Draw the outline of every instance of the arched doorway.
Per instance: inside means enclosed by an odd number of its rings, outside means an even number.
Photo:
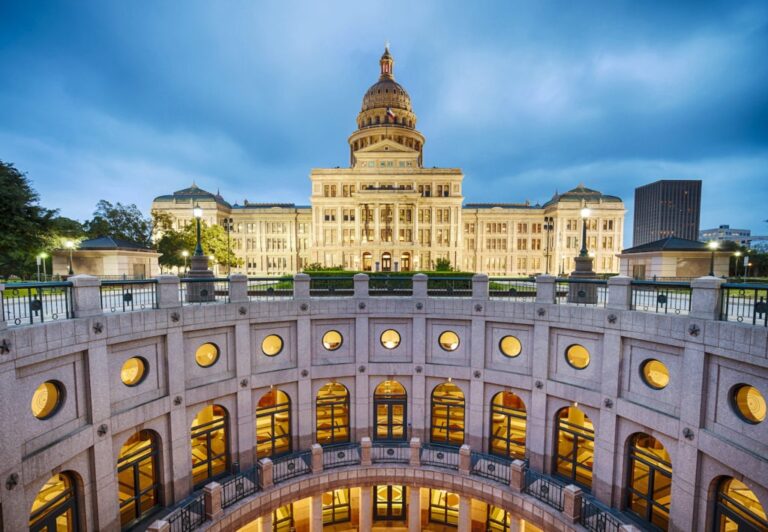
[[[349,443],[350,439],[349,414],[349,393],[346,387],[338,383],[332,382],[324,385],[318,392],[316,400],[316,425],[317,443],[324,445],[329,445],[345,443]]]
[[[153,431],[143,430],[131,435],[121,448],[117,465],[119,506],[121,524],[122,528],[128,528],[148,515],[160,506],[159,493],[160,489],[159,472],[159,439]]]
[[[290,453],[292,449],[291,422],[291,401],[289,396],[283,391],[273,388],[261,396],[257,404],[256,413],[256,429],[257,459],[271,458]]]
[[[228,448],[228,440],[227,413],[225,409],[218,405],[210,405],[203,408],[198,412],[191,425],[192,472],[193,484],[196,488],[205,484],[211,479],[221,476],[227,472],[229,459]]]
[[[405,252],[401,254],[400,261],[400,267],[401,271],[410,271],[411,269],[411,257],[410,253],[406,252]]]
[[[464,443],[465,407],[464,395],[460,388],[450,381],[436,386],[433,390],[431,400],[431,422],[430,439],[431,443],[459,446]]]
[[[372,269],[372,254],[369,252],[365,252],[362,256],[362,265],[363,271],[371,271]]]
[[[489,453],[503,457],[525,459],[527,414],[525,404],[516,394],[507,391],[495,394],[491,402],[491,418],[489,440]]]
[[[714,531],[721,532],[764,530],[768,530],[768,520],[764,509],[754,492],[745,484],[739,480],[732,477],[724,477],[718,481],[715,508]]]
[[[392,257],[390,253],[388,252],[384,252],[381,256],[381,270],[384,271],[391,271],[392,267]]]
[[[69,532],[79,530],[77,511],[77,489],[75,479],[67,473],[53,475],[42,487],[34,500],[30,511],[29,524],[30,531],[35,532],[51,531],[62,532]]]
[[[667,530],[669,523],[669,515],[671,496],[672,464],[668,453],[661,442],[647,434],[642,433],[634,435],[630,439],[628,450],[627,509],[641,519],[650,523],[660,530]]]
[[[592,422],[584,412],[575,406],[562,408],[557,415],[557,421],[556,442],[557,448],[555,474],[588,489],[591,489],[592,474],[594,454],[594,427]]]
[[[405,389],[397,380],[386,380],[379,384],[374,391],[374,441],[404,441],[408,438],[406,432],[407,420],[407,395]]]

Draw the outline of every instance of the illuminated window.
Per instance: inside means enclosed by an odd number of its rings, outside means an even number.
[[[350,489],[339,489],[323,493],[322,498],[322,519],[323,525],[329,525],[351,521]]]
[[[591,489],[594,452],[594,428],[593,424],[587,415],[577,407],[571,406],[560,410],[557,416],[557,443],[556,474],[569,480],[587,489]]]
[[[516,336],[507,335],[502,338],[499,343],[499,348],[502,354],[510,358],[518,356],[521,352],[522,348],[520,340]]]
[[[272,532],[292,532],[294,529],[294,524],[293,507],[292,502],[276,509],[272,514]]]
[[[198,412],[192,424],[191,431],[192,467],[193,484],[198,488],[209,480],[225,474],[228,466],[227,423],[227,413],[225,409],[217,405],[212,405],[204,408]]]
[[[526,431],[526,409],[522,400],[512,392],[500,392],[493,397],[491,407],[491,431],[489,439],[489,450],[490,454],[514,458],[525,459]]]
[[[758,389],[750,385],[744,384],[739,384],[732,389],[731,396],[731,402],[736,411],[743,420],[754,425],[761,422],[766,418],[766,402],[763,396]]]
[[[446,351],[455,351],[459,347],[460,343],[459,336],[455,332],[451,331],[443,331],[438,338],[438,342],[441,348]]]
[[[45,532],[50,531],[65,532],[78,530],[76,489],[74,480],[67,474],[58,474],[51,477],[41,488],[32,504],[29,521],[29,527],[31,532]]]
[[[343,338],[340,332],[332,330],[325,333],[322,338],[322,343],[325,348],[330,351],[334,351],[340,348],[343,342]]]
[[[407,395],[404,388],[398,381],[388,380],[379,384],[374,391],[374,411],[375,423],[374,440],[381,441],[405,441],[407,437],[406,433],[407,419]]]
[[[486,532],[506,532],[511,530],[511,517],[508,511],[507,511],[502,508],[492,505],[487,505],[487,513]]]
[[[256,428],[257,458],[272,458],[292,452],[291,424],[291,404],[289,396],[285,393],[277,389],[271,389],[258,400],[256,411]]]
[[[396,330],[392,329],[388,329],[383,332],[380,337],[380,341],[382,346],[387,349],[394,349],[400,345],[401,339],[400,334]]]
[[[44,420],[53,416],[60,408],[64,401],[64,389],[62,384],[57,381],[46,381],[38,386],[33,395],[31,403],[31,409],[33,414],[37,419]]]
[[[374,520],[397,521],[406,521],[406,505],[405,501],[406,493],[406,486],[376,486],[374,489],[375,496],[374,507]]]
[[[195,354],[195,359],[198,365],[202,367],[209,367],[216,363],[219,357],[219,347],[212,343],[205,343],[198,347]]]
[[[646,434],[636,434],[630,441],[629,452],[627,498],[627,509],[642,519],[654,525],[661,530],[667,530],[669,522],[669,512],[671,496],[672,465],[668,454],[663,445],[656,439]]]
[[[431,522],[453,526],[458,526],[459,502],[459,495],[445,491],[447,490],[437,490],[429,489],[429,521]]]
[[[284,345],[283,340],[279,335],[272,334],[265,337],[262,342],[261,347],[263,353],[268,356],[275,356],[279,354],[282,350]]]
[[[435,443],[459,446],[464,443],[465,406],[464,395],[460,388],[453,383],[449,382],[435,387],[432,393],[431,406],[431,443]]]
[[[757,497],[743,482],[727,476],[718,486],[715,515],[715,524],[714,529],[720,532],[746,531],[759,530],[768,530],[768,521],[766,514]]]
[[[665,388],[669,382],[669,371],[665,364],[655,359],[648,359],[641,364],[641,374],[645,383],[652,388],[659,390]]]
[[[119,456],[117,465],[118,481],[118,492],[121,524],[122,528],[128,528],[159,507],[159,492],[160,486],[158,473],[159,467],[158,453],[159,447],[156,436],[151,431],[143,430],[130,437],[122,447]]]
[[[316,423],[317,443],[324,445],[329,445],[341,443],[348,443],[350,439],[349,414],[349,393],[346,387],[338,383],[327,383],[318,392],[316,402]]]
[[[141,383],[144,379],[146,375],[148,367],[146,360],[141,357],[132,357],[125,361],[121,369],[121,381],[127,386],[135,386]]]
[[[584,369],[589,365],[590,359],[590,354],[586,348],[578,344],[570,345],[566,350],[566,359],[570,365],[576,369]]]

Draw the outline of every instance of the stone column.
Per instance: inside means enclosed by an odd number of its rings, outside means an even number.
[[[100,281],[97,277],[86,275],[74,275],[68,279],[73,283],[72,292],[72,299],[74,318],[90,317],[103,314],[101,306]]]
[[[522,493],[525,487],[525,462],[516,458],[510,466],[510,489],[516,493]]]
[[[354,292],[354,297],[361,299],[367,298],[369,294],[369,275],[362,273],[358,273],[353,276]]]
[[[556,288],[555,277],[550,275],[540,275],[536,277],[536,303],[548,303],[550,304],[555,303],[555,290]]]
[[[421,443],[419,438],[412,438],[410,441],[410,460],[409,465],[412,467],[420,467],[420,451]]]
[[[267,490],[273,486],[273,462],[268,458],[264,458],[260,460],[261,468],[261,476],[260,481],[262,490]]]
[[[408,528],[409,532],[421,532],[421,504],[420,487],[408,487]]]
[[[204,496],[205,516],[206,520],[217,520],[222,513],[222,502],[223,490],[222,485],[216,482],[209,482],[204,488]]]
[[[361,466],[372,466],[372,440],[368,437],[363,437],[361,440],[361,446],[360,450],[361,458]]]
[[[581,503],[583,494],[581,488],[577,487],[576,485],[570,484],[563,489],[563,514],[567,520],[568,520],[572,523],[576,523],[579,519],[581,512]]]
[[[310,296],[310,275],[303,273],[297,273],[294,277],[294,299],[308,299]]]
[[[412,280],[413,286],[413,299],[422,299],[427,297],[427,290],[428,276],[422,273],[418,273],[413,276]]]
[[[459,505],[458,528],[458,532],[471,532],[472,527],[471,512],[471,499],[463,495],[460,496]]]
[[[365,486],[360,488],[359,519],[358,528],[362,531],[369,531],[372,527],[372,486]]]
[[[248,293],[248,277],[244,274],[232,274],[229,278],[229,298],[230,302],[249,302]]]
[[[261,517],[259,521],[260,521],[260,528],[261,532],[272,532],[273,528],[272,512],[269,512]]]
[[[323,471],[323,450],[321,445],[317,443],[313,443],[311,447],[311,470],[314,475]]]
[[[488,275],[482,274],[475,274],[472,278],[472,296],[473,300],[489,300],[489,279]]]
[[[175,275],[161,275],[157,277],[156,296],[157,309],[175,308],[181,306],[179,295],[179,286],[180,284],[179,277]]]
[[[168,521],[162,520],[156,520],[147,527],[147,532],[170,532],[170,525]]]
[[[469,475],[471,466],[471,450],[469,445],[465,444],[460,447],[459,452],[459,472],[465,475]]]
[[[691,289],[692,287],[690,317],[711,320],[716,320],[720,318],[721,302],[721,285],[725,282],[722,278],[706,276],[691,280]]]
[[[323,519],[322,510],[323,512],[322,494],[311,497],[310,510],[310,532],[322,532],[323,528]]]
[[[630,310],[632,301],[631,292],[631,277],[620,275],[618,276],[610,277],[607,282],[608,288],[608,295],[607,308],[619,310]]]

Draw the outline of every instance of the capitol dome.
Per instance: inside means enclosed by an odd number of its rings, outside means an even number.
[[[394,80],[394,60],[387,46],[380,60],[380,79],[370,87],[364,95],[361,110],[357,120],[359,128],[384,125],[391,125],[415,129],[416,117],[413,111],[410,96],[403,86]]]

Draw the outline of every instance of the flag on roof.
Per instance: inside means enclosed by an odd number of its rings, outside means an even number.
[[[386,113],[388,117],[394,119],[395,117],[395,113],[392,111],[391,107],[387,107]]]

